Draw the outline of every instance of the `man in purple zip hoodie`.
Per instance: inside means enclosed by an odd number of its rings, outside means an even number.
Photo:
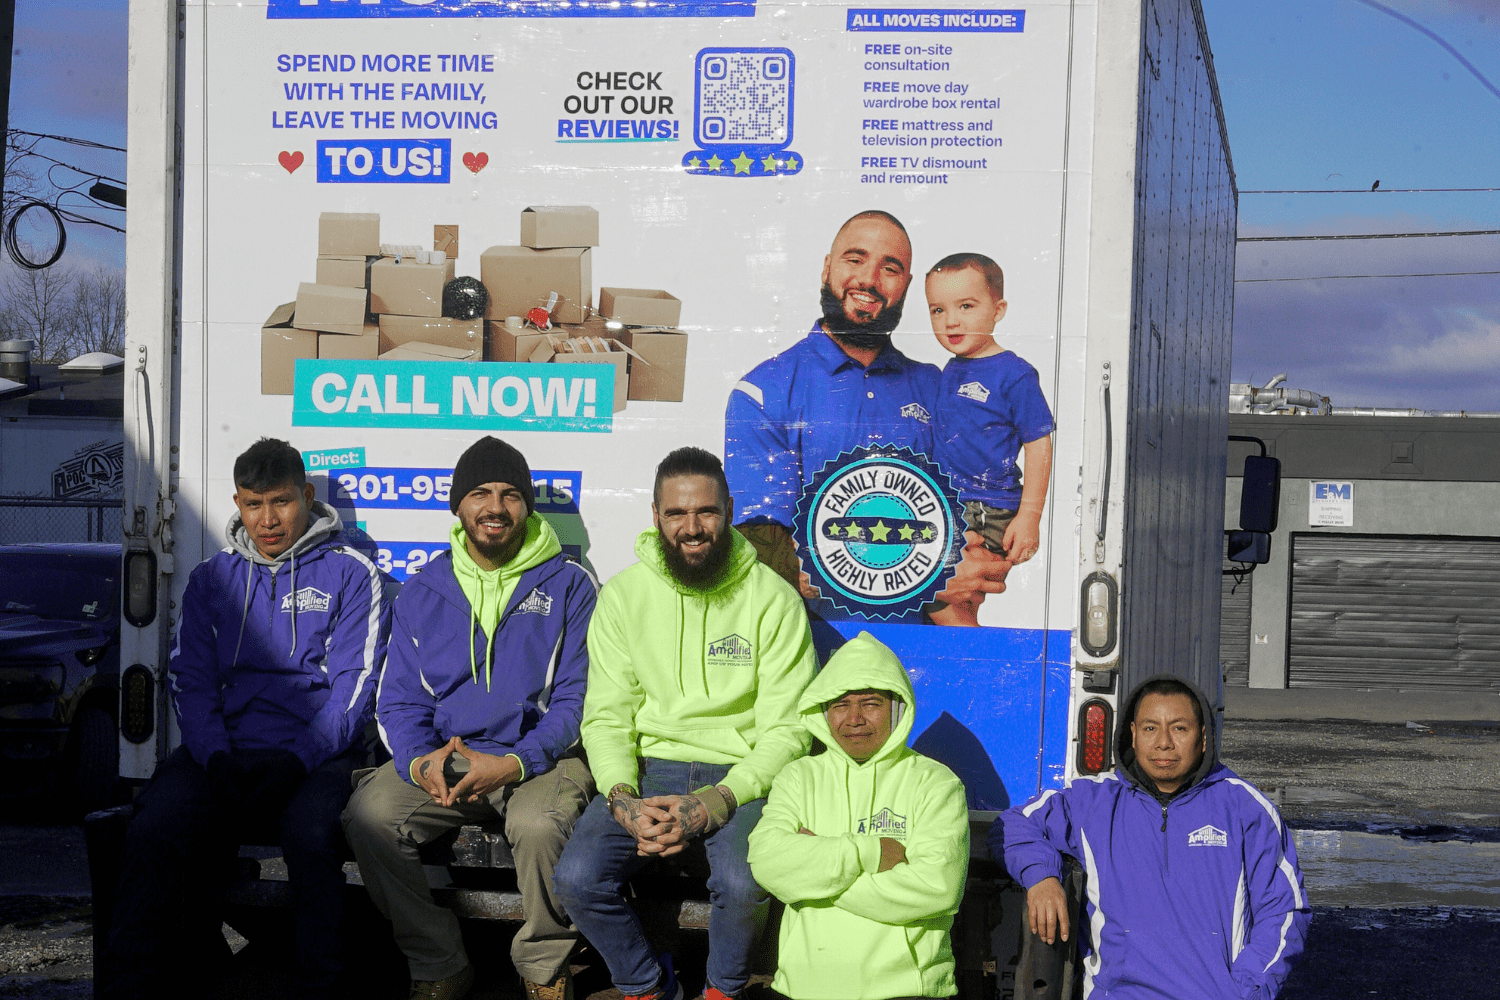
[[[122,875],[98,992],[109,999],[211,994],[217,961],[228,957],[217,909],[240,842],[280,842],[294,899],[297,985],[307,996],[334,996],[342,983],[344,847],[338,818],[350,794],[351,775],[366,759],[363,735],[372,713],[375,680],[384,654],[390,616],[381,575],[368,559],[343,541],[338,513],[315,499],[300,453],[286,441],[263,437],[234,461],[235,513],[226,528],[230,545],[192,569],[168,666],[183,744],[161,762],[140,798],[126,837]]]
[[[1026,889],[1031,930],[1048,943],[1070,936],[1067,905],[1060,884],[1061,852],[1079,858],[1088,873],[1083,944],[1085,998],[1274,998],[1303,946],[1310,913],[1291,835],[1276,808],[1255,788],[1217,760],[1210,705],[1196,686],[1171,675],[1156,675],[1137,687],[1122,706],[1116,738],[1117,770],[1076,779],[1064,790],[1048,790],[1026,804],[1005,811],[992,828],[988,846]]]
[[[519,451],[494,437],[483,437],[463,453],[454,470],[449,506],[458,519],[449,532],[453,546],[406,583],[395,603],[389,657],[377,691],[377,722],[394,760],[361,776],[344,815],[345,830],[372,899],[391,924],[409,966],[412,998],[457,1000],[470,990],[474,976],[454,913],[434,902],[418,853],[419,846],[464,823],[501,822],[513,854],[525,921],[512,941],[511,958],[529,1000],[572,1000],[567,957],[579,935],[553,891],[553,867],[594,790],[593,778],[576,751],[589,662],[585,641],[598,587],[588,572],[564,555],[552,527],[536,513],[530,467]]]

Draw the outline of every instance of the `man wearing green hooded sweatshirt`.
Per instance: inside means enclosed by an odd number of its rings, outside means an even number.
[[[826,753],[794,761],[776,777],[760,822],[751,836],[749,860],[757,881],[787,905],[780,929],[778,966],[772,987],[792,1000],[886,1000],[899,997],[946,997],[957,993],[949,933],[963,893],[969,850],[968,812],[963,785],[948,768],[906,747],[915,709],[912,684],[896,655],[865,631],[839,649],[799,700],[801,723],[828,748]]]
[[[578,936],[552,889],[552,871],[568,836],[594,789],[588,770],[575,751],[589,665],[585,637],[596,599],[595,581],[578,564],[565,557],[553,529],[536,513],[530,468],[516,448],[487,436],[467,449],[454,468],[449,508],[456,514],[451,551],[435,558],[406,583],[395,603],[392,640],[375,699],[377,722],[393,761],[362,776],[342,818],[370,897],[389,920],[409,964],[412,998],[455,1000],[468,992],[474,977],[454,913],[434,902],[418,853],[419,846],[462,824],[501,821],[515,862],[525,921],[512,941],[511,956],[529,1000],[571,1000],[571,979],[566,960]]]
[[[758,561],[750,543],[731,527],[733,510],[720,461],[702,448],[680,448],[658,465],[652,505],[656,528],[640,534],[635,547],[641,561],[618,574],[603,588],[589,634],[590,674],[581,736],[599,787],[610,793],[594,800],[580,821],[555,872],[556,889],[579,928],[605,959],[615,985],[626,997],[682,1000],[669,960],[655,955],[620,887],[655,855],[670,855],[700,843],[709,863],[710,916],[706,998],[716,1000],[738,996],[748,983],[750,950],[765,912],[766,893],[755,883],[746,860],[748,835],[759,817],[770,782],[784,766],[807,751],[808,737],[796,721],[796,699],[813,675],[816,659],[802,598],[781,577]]]

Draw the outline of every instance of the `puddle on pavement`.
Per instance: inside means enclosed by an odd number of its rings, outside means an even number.
[[[1279,809],[1286,804],[1311,805],[1368,805],[1375,804],[1375,800],[1358,794],[1337,789],[1313,786],[1281,786],[1268,790]]]
[[[1500,907],[1500,843],[1428,842],[1404,840],[1395,836],[1356,832],[1295,829],[1293,835],[1309,898],[1315,906],[1345,906],[1379,908],[1422,906]]]

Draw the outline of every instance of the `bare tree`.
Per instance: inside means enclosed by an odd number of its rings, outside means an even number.
[[[36,360],[47,362],[68,360],[73,327],[71,319],[74,278],[72,273],[55,266],[40,270],[28,270],[17,267],[8,268],[0,282],[0,294],[5,299],[0,318],[8,338],[30,339],[37,343]]]
[[[73,356],[96,351],[122,355],[125,333],[125,293],[123,273],[117,270],[81,271],[74,278],[67,319],[70,352]]]

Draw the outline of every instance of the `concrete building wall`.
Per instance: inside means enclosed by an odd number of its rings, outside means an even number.
[[[1339,476],[1289,476],[1283,467],[1279,527],[1272,537],[1271,561],[1255,569],[1250,618],[1249,681],[1250,688],[1283,688],[1287,686],[1288,622],[1291,573],[1291,535],[1302,532],[1365,534],[1471,536],[1500,536],[1500,482],[1463,482],[1357,479],[1352,480]],[[1309,483],[1320,479],[1353,482],[1353,525],[1346,527],[1312,527],[1309,523]],[[1241,478],[1230,477],[1226,487],[1225,527],[1238,527]],[[1496,449],[1500,452],[1500,433],[1496,434]]]

